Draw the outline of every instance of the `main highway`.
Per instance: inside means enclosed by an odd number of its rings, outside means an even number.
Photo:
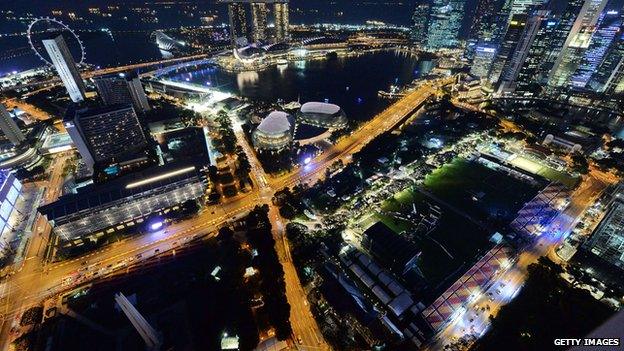
[[[18,326],[18,317],[29,307],[40,303],[45,299],[70,290],[80,285],[95,281],[101,277],[145,259],[176,247],[201,235],[211,235],[221,226],[242,217],[257,205],[264,204],[271,206],[270,216],[276,241],[276,249],[284,267],[288,299],[291,306],[291,321],[295,338],[301,341],[295,344],[302,350],[329,349],[311,313],[291,259],[287,240],[283,232],[284,226],[270,200],[273,194],[283,188],[305,183],[311,184],[322,178],[328,168],[338,161],[349,163],[352,156],[379,135],[392,129],[416,111],[441,87],[454,82],[453,76],[430,81],[387,108],[372,119],[316,157],[309,164],[279,177],[269,178],[262,172],[253,152],[242,143],[252,166],[252,177],[256,184],[254,190],[241,194],[222,203],[203,208],[198,215],[188,220],[173,224],[160,231],[126,239],[75,259],[43,265],[44,252],[31,242],[28,248],[28,257],[23,264],[16,268],[14,273],[0,284],[0,312],[2,316],[2,325],[0,329],[0,350],[5,350],[17,335],[10,330]],[[50,228],[37,224],[38,234],[42,240],[47,240]],[[52,174],[50,183],[59,188],[58,177]],[[54,197],[59,194],[58,190],[52,190]]]

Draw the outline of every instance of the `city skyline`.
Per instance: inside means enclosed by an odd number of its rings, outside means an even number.
[[[95,0],[79,4],[27,1],[0,10],[0,351],[149,350],[299,350],[546,351],[597,344],[620,350],[624,332],[617,328],[624,315],[624,86],[624,0],[541,1],[537,0],[318,1],[257,0],[110,2]]]

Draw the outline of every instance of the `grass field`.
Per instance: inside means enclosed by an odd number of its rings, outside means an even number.
[[[443,200],[460,209],[475,219],[482,221],[493,221],[503,223],[510,221],[515,217],[517,211],[528,201],[536,195],[540,187],[530,184],[489,168],[477,163],[458,158],[430,174],[425,180],[425,188]]]

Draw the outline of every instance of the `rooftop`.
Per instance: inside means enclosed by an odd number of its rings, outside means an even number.
[[[340,106],[334,104],[319,102],[307,102],[302,105],[300,111],[303,113],[316,113],[327,114],[332,115],[337,113],[341,110]]]
[[[158,188],[197,176],[202,165],[198,163],[182,162],[174,162],[162,166],[152,167],[140,172],[133,173],[107,182],[102,184],[91,184],[81,188],[74,194],[67,194],[62,196],[56,201],[40,207],[38,211],[51,220],[94,207],[100,206],[115,201]]]
[[[272,111],[267,117],[262,120],[257,129],[258,131],[268,135],[283,134],[289,132],[292,128],[292,124],[290,116],[288,113],[281,111]]]

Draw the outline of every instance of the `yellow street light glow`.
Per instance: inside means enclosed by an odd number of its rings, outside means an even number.
[[[195,170],[195,166],[190,166],[192,167],[188,167],[172,171],[167,173],[152,177],[148,178],[135,182],[126,185],[126,189],[130,189],[133,188],[154,182],[174,176],[185,173]]]

